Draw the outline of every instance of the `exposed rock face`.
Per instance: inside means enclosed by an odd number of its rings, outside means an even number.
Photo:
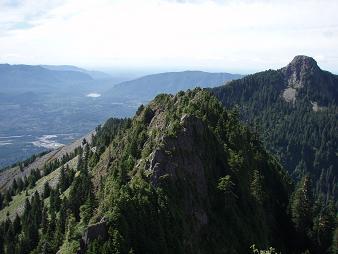
[[[208,190],[209,186],[207,172],[208,170],[203,159],[213,152],[210,147],[206,147],[204,138],[211,134],[206,125],[198,118],[194,116],[185,114],[181,118],[181,128],[178,132],[176,137],[163,137],[164,147],[158,148],[150,155],[148,172],[150,177],[150,181],[155,187],[159,187],[164,181],[168,180],[178,185],[184,181],[185,189],[180,194],[186,219],[193,221],[190,235],[186,242],[188,248],[194,249],[196,242],[201,240],[203,233],[203,228],[209,224],[209,217],[208,212],[210,209],[210,200]],[[153,123],[161,121],[158,119],[153,119]]]
[[[101,221],[101,222],[91,225],[89,225],[82,238],[83,243],[86,245],[88,245],[90,241],[100,238],[103,240],[107,237],[107,232],[106,223],[105,221]]]
[[[206,191],[206,184],[203,165],[201,158],[202,154],[207,152],[203,146],[202,148],[196,139],[196,136],[200,138],[205,134],[206,129],[201,120],[193,116],[186,115],[181,118],[181,123],[183,127],[176,138],[165,137],[164,144],[165,144],[164,148],[155,150],[151,157],[149,170],[152,172],[151,176],[151,180],[154,185],[157,186],[160,178],[167,175],[171,177],[174,181],[183,173],[196,180],[196,190],[200,195],[205,195]]]
[[[286,102],[290,102],[295,103],[296,99],[296,95],[297,91],[296,89],[292,87],[287,87],[289,88],[286,88],[283,92],[282,96]]]
[[[318,112],[323,111],[327,109],[327,107],[323,107],[319,105],[318,104],[316,101],[312,102],[313,101],[310,101],[312,106],[312,110],[315,112]]]
[[[282,92],[282,96],[286,102],[290,102],[295,103],[298,90],[304,87],[306,84],[309,73],[314,73],[320,69],[317,64],[317,63],[313,58],[305,56],[300,55],[295,57],[290,64],[283,68],[281,70],[285,77],[286,85],[287,83],[287,88]]]
[[[289,72],[303,73],[311,71],[319,70],[319,68],[316,61],[311,57],[310,57],[303,55],[297,55],[299,56],[295,56],[293,60],[284,68]]]
[[[88,227],[85,231],[80,242],[80,248],[77,252],[77,254],[80,254],[85,253],[86,249],[90,242],[96,239],[105,240],[107,239],[107,230],[106,221],[103,219],[98,223],[90,225]]]

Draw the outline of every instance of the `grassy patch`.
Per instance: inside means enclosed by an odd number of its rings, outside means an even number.
[[[13,220],[15,218],[16,214],[21,215],[23,212],[25,202],[26,198],[31,198],[37,190],[41,196],[43,191],[45,182],[49,182],[49,185],[54,189],[57,185],[60,173],[61,167],[60,167],[49,174],[43,177],[37,181],[34,187],[28,190],[26,196],[26,191],[23,191],[16,195],[11,198],[14,199],[10,202],[9,206],[4,207],[0,212],[0,222],[6,220],[8,214],[9,214],[9,218]],[[70,169],[74,169],[76,167],[78,158],[76,157],[71,160],[67,163]],[[68,188],[63,195],[68,196],[69,192]],[[48,203],[48,199],[45,199],[45,204]]]

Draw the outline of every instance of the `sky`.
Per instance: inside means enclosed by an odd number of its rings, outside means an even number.
[[[293,0],[276,1],[272,0],[175,0],[0,0],[0,63],[21,64],[68,64],[92,69],[145,70],[171,71],[176,70],[196,70],[233,72],[242,74],[268,69],[276,69],[285,66],[296,55],[307,55],[315,58],[321,68],[338,74],[338,1]]]

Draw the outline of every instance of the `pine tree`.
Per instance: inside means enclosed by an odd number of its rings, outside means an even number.
[[[63,234],[65,233],[66,222],[67,218],[67,207],[68,203],[66,198],[64,197],[61,202],[61,204],[59,214],[59,218],[58,225],[60,229]]]
[[[298,186],[298,187],[295,192],[292,201],[292,216],[293,222],[294,222],[297,229],[300,230],[306,231],[310,229],[312,224],[312,212],[313,200],[311,186],[311,181],[309,176],[304,176],[306,177],[303,177]]]
[[[17,235],[20,233],[21,229],[21,220],[19,216],[18,215],[17,213],[16,216],[14,220],[12,225],[13,227],[14,234]]]
[[[12,197],[10,189],[9,191],[8,189],[5,193],[3,204],[6,206],[10,204],[9,203],[12,201]]]
[[[21,177],[19,177],[17,181],[18,188],[18,192],[21,192],[24,188],[24,183]]]
[[[59,194],[59,193],[58,189],[51,189],[50,194],[50,213],[55,213],[60,209],[61,201]]]
[[[50,195],[50,188],[49,183],[47,180],[44,185],[43,198],[45,199],[49,197]]]
[[[231,207],[232,204],[235,198],[236,200],[238,197],[234,192],[234,190],[235,184],[232,182],[230,174],[225,176],[219,179],[218,185],[217,188],[225,193],[225,201],[226,207]]]
[[[41,223],[42,233],[44,236],[47,232],[49,227],[48,215],[47,208],[44,207],[42,213]]]
[[[301,180],[296,189],[292,197],[291,204],[291,212],[292,220],[298,233],[299,233],[299,238],[298,242],[301,247],[309,246],[309,240],[313,234],[312,230],[313,224],[312,217],[313,219],[313,200],[312,193],[311,180],[309,176],[304,176]]]
[[[17,194],[18,190],[18,185],[16,179],[14,178],[13,182],[11,187],[14,195]]]
[[[253,196],[258,203],[262,204],[263,200],[264,202],[265,194],[263,190],[263,177],[258,170],[254,170],[253,173],[250,189]]]
[[[314,224],[313,229],[314,233],[314,237],[313,241],[316,243],[317,247],[316,246],[317,252],[323,253],[327,252],[330,247],[334,235],[334,231],[336,227],[335,222],[336,213],[336,209],[333,200],[331,199],[326,206],[324,202],[316,202],[318,207],[319,206],[320,206],[314,219]]]
[[[66,190],[68,186],[67,177],[65,173],[65,169],[63,165],[60,170],[60,176],[59,180],[60,178],[59,182],[60,190],[61,193],[65,191]]]

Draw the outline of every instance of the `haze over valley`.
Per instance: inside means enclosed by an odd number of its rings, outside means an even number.
[[[89,71],[72,66],[40,66],[18,65],[0,65],[0,81],[2,88],[0,95],[0,121],[0,167],[4,167],[37,153],[58,147],[83,136],[110,117],[116,117],[120,118],[129,117],[135,112],[139,105],[146,103],[159,93],[173,93],[195,87],[210,87],[220,85],[233,79],[241,77],[241,75],[222,73],[192,72],[181,72],[163,73],[151,75],[124,82],[120,80],[102,72]]]

